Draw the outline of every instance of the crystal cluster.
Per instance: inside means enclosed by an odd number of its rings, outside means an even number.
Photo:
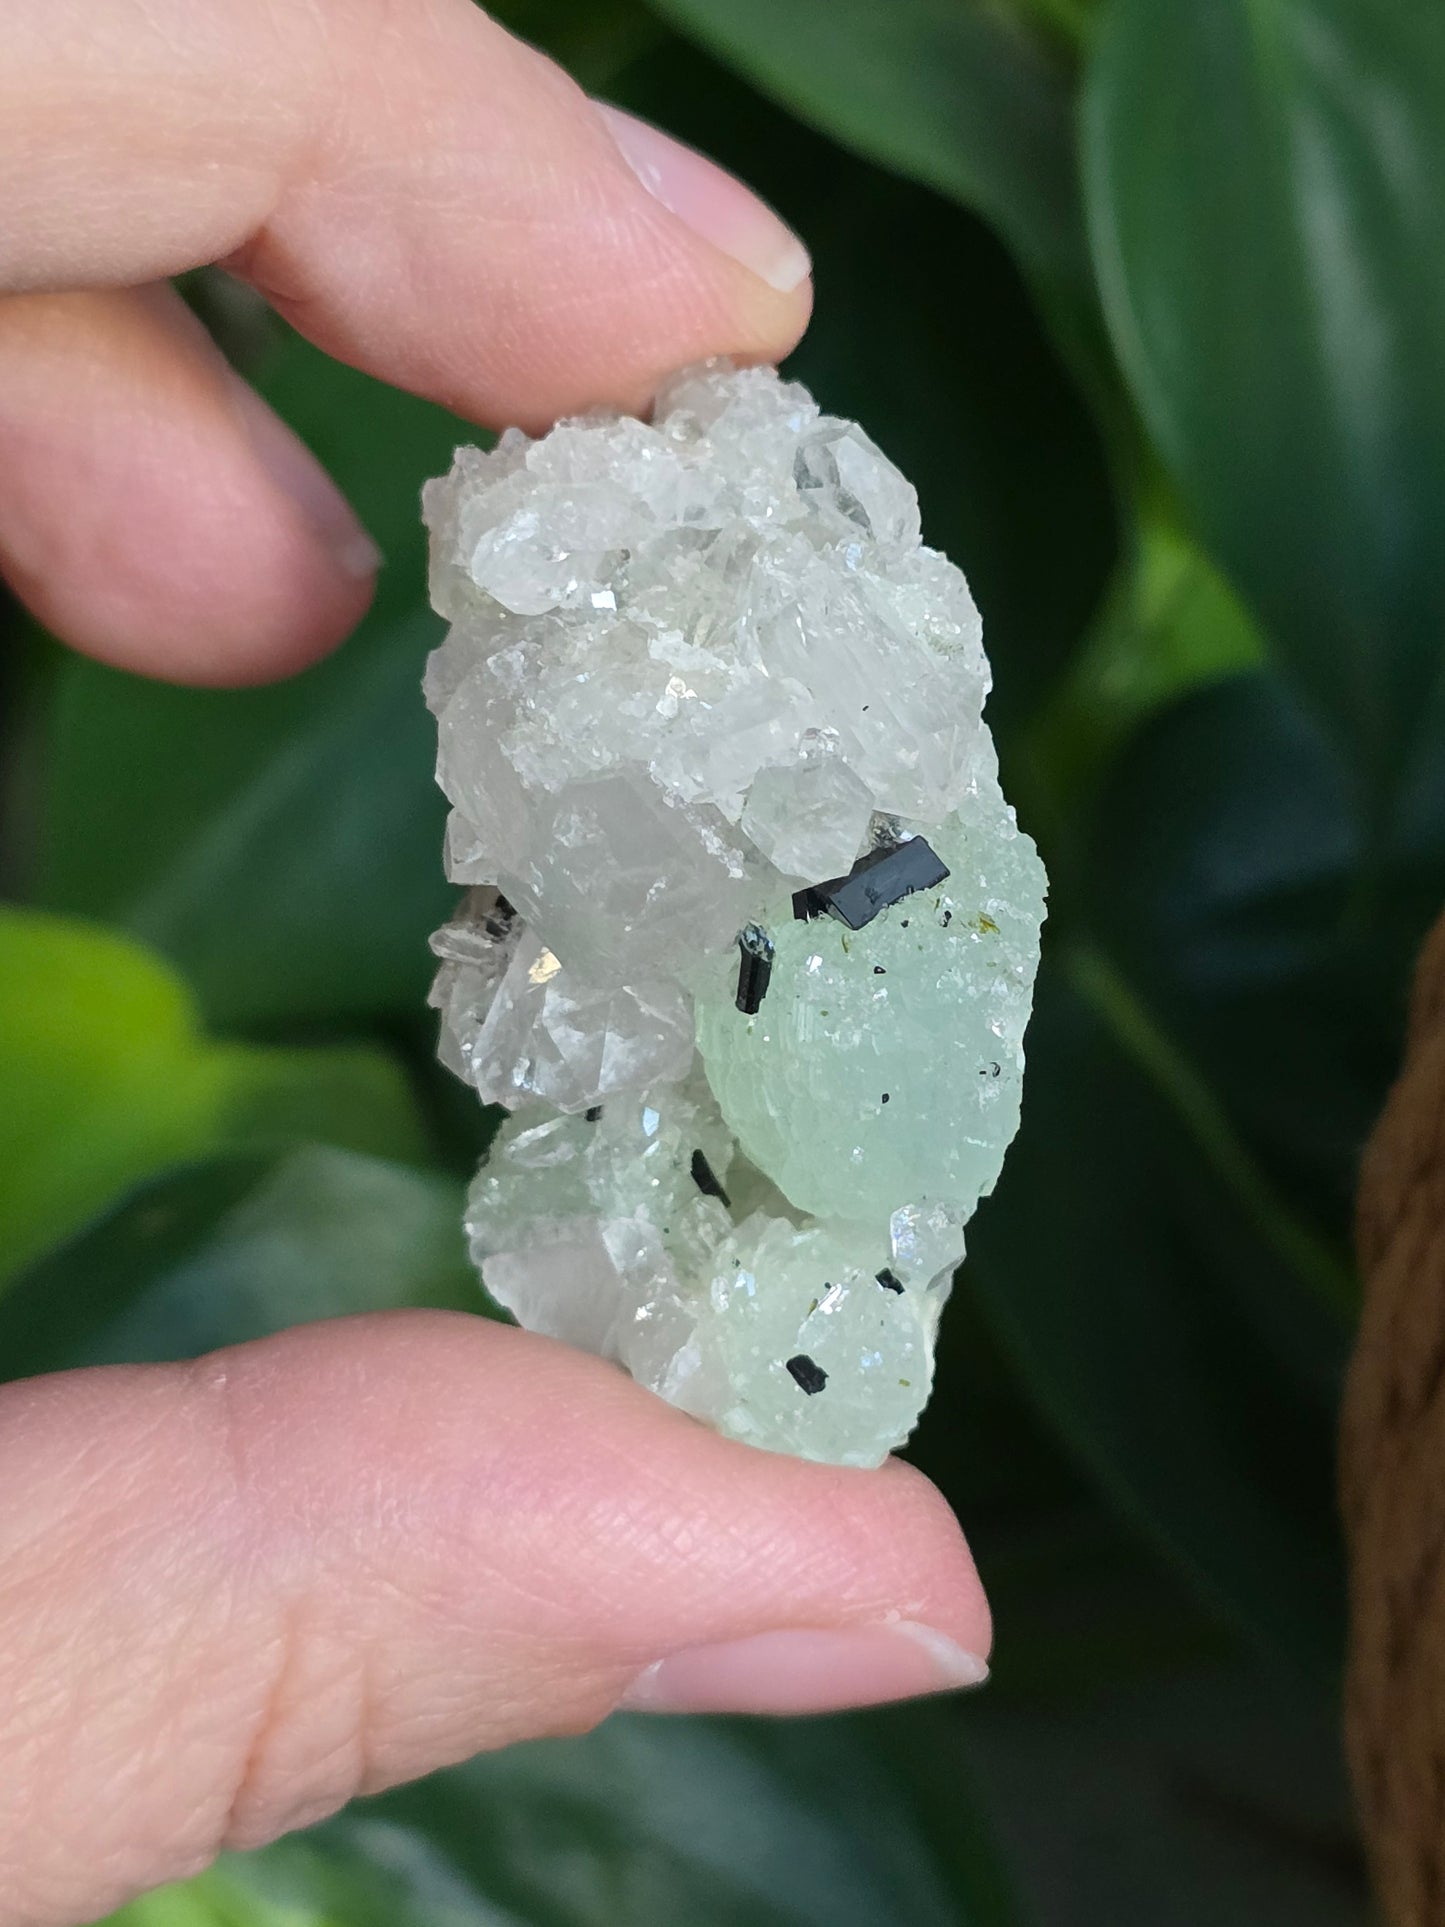
[[[706,365],[673,380],[650,423],[608,416],[565,422],[537,441],[511,430],[490,454],[467,448],[425,493],[435,605],[453,626],[427,667],[426,697],[438,720],[449,876],[469,889],[435,940],[443,1060],[509,1115],[470,1191],[467,1234],[489,1291],[525,1325],[621,1362],[644,1385],[735,1438],[821,1460],[872,1466],[906,1438],[930,1390],[934,1335],[976,1201],[992,1187],[1015,1127],[1046,880],[1003,797],[982,708],[989,684],[978,613],[959,569],[921,543],[916,492],[855,424],[822,415],[807,393],[768,370]]]

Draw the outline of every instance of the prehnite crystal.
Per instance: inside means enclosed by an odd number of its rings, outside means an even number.
[[[978,614],[960,570],[921,543],[916,492],[855,424],[822,415],[805,390],[767,370],[708,365],[674,379],[649,423],[607,416],[565,422],[537,441],[510,430],[491,453],[459,449],[450,476],[426,486],[433,602],[453,626],[427,667],[426,695],[440,728],[439,780],[450,801],[447,873],[469,891],[434,941],[443,1061],[510,1113],[470,1191],[466,1228],[488,1290],[525,1325],[618,1361],[646,1386],[733,1437],[822,1460],[872,1466],[906,1438],[930,1390],[935,1332],[977,1200],[992,1188],[1016,1125],[1045,883],[1038,856],[1003,798],[982,706],[990,683]]]

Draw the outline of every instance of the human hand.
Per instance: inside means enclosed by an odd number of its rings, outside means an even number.
[[[898,1462],[867,1475],[775,1457],[714,1437],[598,1361],[479,1319],[404,1312],[309,1327],[186,1365],[72,1373],[0,1391],[0,1927],[87,1920],[143,1888],[322,1816],[349,1798],[514,1739],[585,1729],[621,1703],[681,1709],[806,1711],[885,1700],[980,1678],[988,1609],[954,1520],[928,1483]],[[265,9],[206,0],[12,0],[0,99],[0,568],[37,614],[80,648],[142,673],[223,684],[289,673],[343,638],[369,600],[375,557],[349,510],[307,452],[234,376],[160,276],[222,259],[326,350],[483,422],[538,425],[589,401],[642,406],[663,371],[713,352],[775,359],[801,332],[808,306],[806,255],[744,188],[637,123],[604,116],[555,69],[460,0],[280,0]]]

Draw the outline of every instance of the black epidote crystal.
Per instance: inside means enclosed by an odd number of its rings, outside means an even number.
[[[823,1391],[827,1382],[827,1373],[805,1354],[799,1354],[786,1361],[786,1369],[805,1394],[811,1396]]]
[[[809,886],[793,895],[794,914],[800,921],[827,913],[854,930],[863,928],[885,908],[920,890],[933,887],[950,876],[949,870],[923,836],[914,836],[903,842],[872,851],[859,858],[847,875]]]
[[[691,1175],[699,1190],[705,1195],[718,1198],[725,1207],[730,1207],[730,1198],[711,1167],[702,1149],[694,1149],[691,1161]]]
[[[747,1015],[757,1014],[768,988],[772,971],[775,947],[767,933],[758,924],[749,924],[738,934],[740,956],[736,1002],[738,1010]]]

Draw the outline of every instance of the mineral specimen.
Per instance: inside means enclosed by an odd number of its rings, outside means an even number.
[[[857,425],[822,415],[806,392],[766,369],[686,371],[660,397],[653,423],[607,416],[565,422],[537,441],[511,430],[490,454],[467,448],[425,493],[435,606],[453,625],[429,663],[425,690],[440,730],[439,780],[450,801],[447,873],[469,891],[435,940],[443,1061],[510,1113],[470,1191],[466,1227],[488,1290],[526,1326],[618,1360],[644,1384],[732,1437],[817,1459],[872,1466],[906,1438],[929,1392],[936,1322],[964,1250],[964,1224],[997,1175],[1015,1129],[1046,879],[1002,794],[982,709],[990,681],[978,614],[960,571],[921,542],[916,493]]]

